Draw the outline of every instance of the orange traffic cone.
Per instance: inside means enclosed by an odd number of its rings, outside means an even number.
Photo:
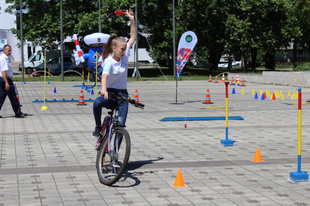
[[[261,157],[261,156],[259,148],[257,148],[254,158],[252,161],[255,162],[264,162]]]
[[[204,102],[201,103],[205,104],[213,104],[213,102],[211,102],[209,89],[207,89],[206,98]]]
[[[178,170],[177,177],[176,175],[175,183],[171,186],[178,187],[187,187],[184,183],[182,175],[181,170]]]
[[[230,85],[234,85],[234,77],[232,77]]]
[[[217,76],[216,74],[214,83],[219,83],[218,80]]]
[[[225,76],[223,72],[222,77],[222,81],[220,82],[225,82]]]
[[[135,96],[134,94],[135,103],[139,103],[138,90],[135,90]]]
[[[212,78],[210,73],[209,77],[209,81],[207,82],[212,82]]]
[[[86,103],[85,105],[84,98],[83,90],[81,90],[80,93],[79,103],[77,104],[78,106],[87,105]]]
[[[241,85],[239,86],[247,86],[245,84],[244,77],[242,77]]]

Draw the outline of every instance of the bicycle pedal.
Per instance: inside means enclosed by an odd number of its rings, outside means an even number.
[[[117,163],[119,162],[113,161],[112,166],[115,168],[120,168],[120,165]]]
[[[112,168],[120,168],[120,165],[116,164],[111,165],[114,167]]]
[[[99,148],[99,146],[97,142],[94,147],[94,150],[98,150]]]

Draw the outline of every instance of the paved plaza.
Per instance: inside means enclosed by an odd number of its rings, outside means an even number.
[[[92,111],[93,102],[86,102],[87,106],[77,106],[77,102],[47,102],[48,110],[42,112],[43,103],[31,103],[35,99],[42,100],[44,95],[44,82],[18,82],[17,87],[23,112],[31,115],[21,119],[15,118],[8,98],[1,111],[0,162],[0,206],[10,206],[14,205],[29,206],[131,205],[168,205],[172,206],[183,205],[253,205],[295,205],[299,206],[310,205],[310,182],[294,182],[289,180],[290,172],[297,171],[298,121],[298,105],[290,105],[282,103],[297,103],[298,99],[291,99],[287,92],[298,92],[296,87],[251,83],[247,82],[245,87],[229,86],[229,115],[241,116],[245,120],[229,120],[228,138],[236,142],[233,147],[222,147],[219,140],[225,139],[225,120],[201,121],[175,121],[161,122],[157,120],[163,117],[192,116],[225,116],[225,87],[223,83],[209,83],[205,81],[178,81],[178,101],[176,105],[176,82],[128,82],[128,90],[131,97],[138,89],[139,101],[146,105],[144,110],[130,106],[126,125],[131,137],[131,153],[129,165],[124,177],[113,186],[102,185],[98,179],[95,164],[96,151],[94,150],[95,140],[90,136],[95,126]],[[80,82],[54,82],[46,85],[46,99],[78,100],[80,95]],[[302,105],[302,171],[310,172],[310,105]],[[261,100],[260,90],[274,92],[283,92],[284,98]],[[186,187],[173,187],[179,169],[181,173]],[[310,88],[302,88],[303,103],[310,99]],[[252,162],[257,148],[259,148],[263,162]],[[209,88],[211,100],[214,104],[203,104]],[[84,100],[96,98],[91,93],[84,90]],[[258,99],[254,99],[253,90],[258,91]],[[234,87],[237,94],[231,94]]]

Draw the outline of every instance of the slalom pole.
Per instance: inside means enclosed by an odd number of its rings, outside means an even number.
[[[90,86],[90,68],[88,68],[88,87],[87,90]]]
[[[24,74],[23,72],[24,77],[24,81],[23,84],[26,84],[26,79],[25,81],[26,73],[26,69],[24,67]]]
[[[176,103],[177,105],[177,101],[178,87],[178,77],[176,80]]]
[[[50,65],[48,65],[48,84],[51,84],[50,79]]]
[[[44,106],[41,107],[41,110],[48,110],[48,107],[46,105],[46,51],[44,51]]]
[[[84,66],[82,66],[82,89],[84,89],[84,83],[85,85],[84,80]]]
[[[221,142],[222,145],[225,146],[233,146],[234,141],[233,140],[229,140],[228,137],[228,88],[229,82],[225,82],[226,94],[226,119],[225,117],[226,121],[226,139],[222,139]]]
[[[96,50],[96,72],[95,82],[96,86],[95,91],[95,98],[97,98],[97,92],[98,94],[97,89],[97,73],[98,69],[97,68],[98,68],[97,64],[98,56],[97,57],[98,54]]]
[[[301,105],[302,105],[301,101],[302,97],[301,88],[298,88],[298,157],[297,172],[291,172],[290,175],[290,179],[296,182],[303,182],[308,181],[308,173],[306,172],[302,172],[301,169],[301,120],[302,122],[301,113]]]

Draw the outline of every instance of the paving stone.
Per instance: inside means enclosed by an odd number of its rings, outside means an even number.
[[[126,124],[126,128],[130,134],[132,143],[130,160],[126,176],[111,187],[101,184],[98,179],[95,165],[96,155],[94,148],[95,140],[90,137],[94,127],[91,102],[84,107],[77,107],[75,103],[47,103],[49,110],[43,111],[38,103],[30,103],[35,99],[43,99],[43,82],[16,83],[23,106],[22,111],[32,115],[22,119],[14,119],[10,103],[6,101],[2,108],[0,121],[2,128],[0,139],[0,205],[111,205],[269,205],[307,205],[310,201],[308,182],[295,183],[289,180],[290,172],[297,170],[298,117],[297,106],[282,104],[288,102],[298,102],[287,97],[287,91],[297,91],[294,87],[248,83],[244,89],[245,95],[241,95],[241,87],[228,87],[236,89],[237,95],[229,95],[229,115],[240,115],[246,119],[240,121],[230,120],[228,137],[235,141],[233,148],[220,146],[220,140],[225,138],[225,121],[211,121],[161,122],[157,119],[166,116],[225,116],[225,109],[198,109],[204,100],[206,87],[210,89],[214,107],[225,106],[225,97],[223,84],[209,84],[204,81],[181,81],[178,90],[183,93],[178,100],[181,104],[175,104],[175,86],[167,82],[156,83],[151,82],[128,82],[128,92],[133,96],[135,88],[139,90],[140,101],[146,105],[144,111],[129,105],[129,112]],[[302,108],[303,117],[302,132],[302,170],[310,172],[310,160],[308,152],[310,129],[310,108],[306,104]],[[78,99],[80,89],[72,86],[82,83],[70,82],[54,82],[53,85],[47,85],[47,91],[53,91],[55,84],[57,88],[57,94],[46,92],[49,99]],[[255,100],[251,93],[253,89],[258,90],[281,91],[285,94],[285,100]],[[183,179],[187,187],[181,188],[173,187],[178,169],[182,171]],[[251,161],[257,148],[260,148],[262,158],[265,162],[259,163]],[[303,88],[303,95],[309,96],[310,88]],[[85,99],[95,97],[84,91]],[[188,128],[183,128],[186,122]]]

